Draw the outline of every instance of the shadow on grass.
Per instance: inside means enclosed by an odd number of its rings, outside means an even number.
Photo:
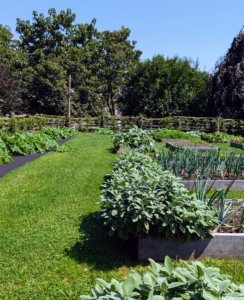
[[[72,248],[65,250],[65,254],[72,258],[78,263],[86,263],[92,266],[94,269],[106,271],[114,269],[123,266],[134,266],[138,264],[137,255],[137,239],[133,237],[126,241],[121,241],[117,236],[108,237],[108,228],[103,225],[103,221],[97,217],[97,213],[92,213],[83,218],[79,230],[81,234],[80,241],[75,244]]]

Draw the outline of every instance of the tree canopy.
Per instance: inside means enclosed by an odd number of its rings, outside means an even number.
[[[159,117],[175,115],[188,115],[201,116],[205,114],[209,93],[205,86],[210,74],[206,72],[201,72],[198,67],[198,62],[194,62],[189,59],[176,57],[169,58],[159,55],[145,61],[140,61],[141,51],[136,48],[136,42],[130,40],[130,29],[122,26],[119,30],[99,32],[96,26],[96,19],[92,19],[90,23],[79,24],[75,23],[76,15],[69,9],[58,12],[52,7],[46,15],[33,10],[32,21],[18,18],[16,30],[19,35],[19,40],[13,41],[13,35],[7,26],[0,25],[0,67],[8,80],[0,79],[0,110],[1,114],[9,113],[9,109],[15,112],[38,113],[61,115],[67,115],[68,75],[72,76],[72,101],[71,112],[73,116],[97,116],[103,114],[114,115],[118,107],[124,115],[144,115],[148,117]]]
[[[216,64],[214,72],[212,76],[212,81],[213,97],[211,102],[213,110],[213,114],[219,116],[226,118],[244,118],[244,30],[243,28],[235,38],[234,38],[232,43],[225,56],[220,59]]]
[[[170,58],[166,58],[161,55],[157,55],[151,60],[137,63],[130,71],[130,79],[126,86],[124,86],[122,95],[119,99],[120,107],[124,115],[137,115],[141,114],[148,117],[160,117],[176,115],[190,115],[201,116],[205,114],[207,103],[207,96],[205,87],[208,77],[208,73],[199,71],[198,66],[198,62],[194,62],[189,59],[184,58],[182,59],[177,56]]]

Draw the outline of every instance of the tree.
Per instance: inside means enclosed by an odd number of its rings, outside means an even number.
[[[244,30],[243,28],[235,38],[234,38],[232,43],[225,56],[221,58],[216,64],[215,69],[212,75],[212,82],[213,97],[210,103],[213,116],[220,116],[226,118],[244,118]]]
[[[72,87],[76,92],[74,98],[78,103],[80,99],[79,94],[80,86],[83,82],[86,67],[82,65],[86,56],[86,52],[89,48],[87,45],[94,35],[95,30],[95,19],[92,20],[91,24],[74,24],[75,16],[69,8],[66,12],[62,10],[58,15],[53,8],[48,10],[48,17],[45,18],[43,14],[38,14],[35,10],[33,13],[33,22],[17,19],[17,26],[16,30],[20,35],[19,47],[28,57],[28,65],[22,70],[23,84],[23,91],[22,96],[29,102],[26,106],[32,113],[39,112],[61,114],[65,113],[66,107],[65,102],[67,102],[67,79],[68,75],[72,75]]]
[[[208,73],[199,71],[198,66],[198,62],[194,62],[187,58],[182,59],[176,56],[172,58],[165,58],[161,55],[156,55],[153,59],[138,63],[131,69],[129,81],[123,89],[122,94],[119,99],[119,105],[124,115],[143,115],[149,117],[162,117],[176,115],[183,115],[200,116],[205,114],[207,104],[208,96],[205,88],[209,75]]]
[[[122,27],[120,30],[111,32],[109,31],[105,31],[97,34],[97,42],[94,47],[91,58],[92,59],[91,70],[95,77],[94,84],[97,88],[97,92],[101,95],[105,102],[109,112],[111,115],[115,115],[115,109],[116,103],[121,87],[125,84],[128,77],[128,72],[134,63],[137,62],[142,52],[138,50],[135,50],[135,41],[130,42],[128,38],[130,34],[130,29]]]
[[[21,112],[22,107],[22,103],[20,95],[20,84],[16,68],[17,66],[23,59],[17,49],[14,48],[15,44],[12,40],[13,34],[8,26],[4,26],[0,24],[0,85],[0,114],[4,114],[9,113],[12,111]]]
[[[18,81],[4,65],[0,65],[0,114],[6,114],[15,111],[15,112],[21,108],[22,102],[20,98],[20,90]]]

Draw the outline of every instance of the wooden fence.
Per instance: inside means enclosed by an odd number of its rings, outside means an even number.
[[[31,115],[14,115],[16,116],[0,118],[0,128],[15,131],[15,129],[30,130],[38,130],[43,126],[62,127],[64,126],[75,127],[82,131],[87,131],[96,128],[111,128],[114,130],[119,130],[132,125],[136,125],[141,128],[146,129],[155,129],[159,128],[178,129],[184,131],[188,131],[197,130],[205,132],[221,132],[233,134],[244,135],[244,120],[236,119],[209,118],[205,117],[193,117],[179,116],[160,118],[129,117],[113,117],[105,116],[95,117],[75,118],[71,117],[69,118],[61,116],[41,115],[29,116]]]

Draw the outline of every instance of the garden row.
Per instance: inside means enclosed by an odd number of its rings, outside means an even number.
[[[230,187],[226,190],[219,190],[209,196],[210,188],[207,188],[207,181],[203,183],[196,179],[196,193],[189,193],[181,182],[181,178],[175,176],[168,170],[170,164],[163,166],[164,156],[169,154],[165,152],[159,153],[155,146],[153,138],[149,132],[134,127],[127,130],[123,130],[112,138],[114,149],[119,155],[114,163],[111,175],[107,176],[102,186],[100,202],[101,207],[99,215],[108,228],[110,236],[116,234],[123,240],[128,239],[130,235],[139,236],[151,234],[156,237],[164,237],[170,239],[175,239],[181,242],[192,240],[203,239],[222,228],[235,225],[237,231],[242,232],[244,224],[243,204],[235,200],[227,200],[226,196]],[[99,278],[91,296],[82,295],[80,299],[189,299],[244,299],[244,286],[233,284],[225,275],[221,275],[217,268],[206,268],[199,262],[185,263],[185,267],[173,268],[170,258],[166,256],[164,266],[160,266],[151,259],[150,273],[143,274],[138,271],[132,272],[122,283],[112,279],[109,283]],[[215,161],[217,156],[197,156],[197,151],[192,151],[192,156],[188,155],[185,168],[189,168],[189,161],[194,157],[196,161]],[[229,223],[237,212],[242,215],[239,224]],[[175,156],[171,153],[168,161],[175,161]],[[181,158],[187,153],[183,152]],[[228,164],[225,159],[224,164]]]
[[[58,140],[65,139],[76,134],[78,130],[70,128],[59,128],[43,127],[41,131],[37,132],[19,132],[13,133],[6,131],[0,130],[0,164],[8,163],[12,162],[12,156],[19,155],[24,155],[33,154],[38,152],[43,153],[49,149],[54,147],[58,148],[59,146],[57,142]]]

